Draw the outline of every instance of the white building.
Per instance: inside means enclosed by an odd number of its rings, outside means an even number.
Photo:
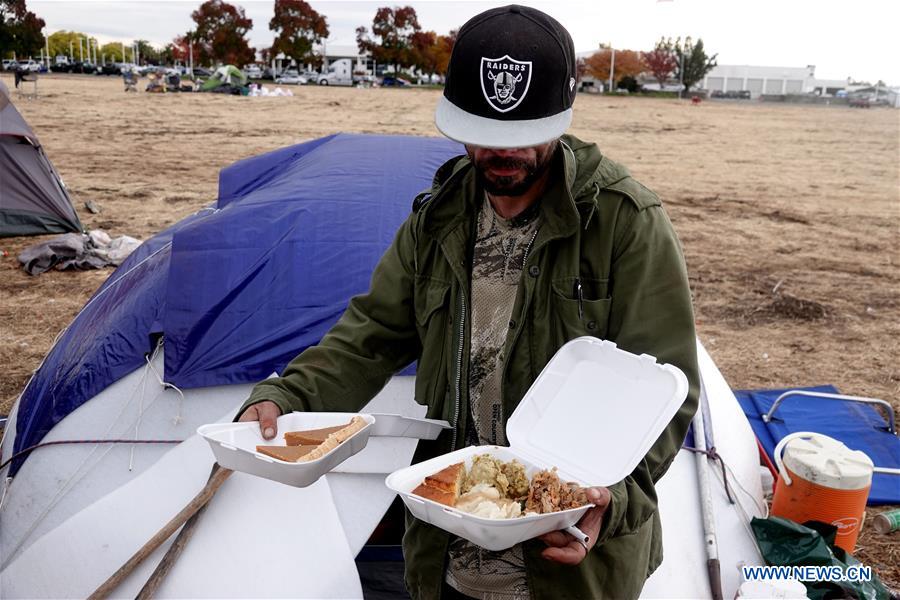
[[[809,65],[803,68],[793,67],[775,67],[740,65],[720,65],[713,68],[702,81],[701,87],[710,91],[730,92],[735,91],[750,91],[752,99],[761,95],[814,94],[825,96],[832,96],[847,88],[848,80],[823,80],[815,78],[815,65]]]

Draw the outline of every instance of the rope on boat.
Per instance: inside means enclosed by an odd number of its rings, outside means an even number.
[[[701,454],[705,454],[708,458],[719,462],[721,468],[724,486],[726,494],[730,503],[735,504],[736,502],[732,496],[731,491],[727,477],[726,467],[723,459],[714,446],[706,450],[682,445],[682,449]]]
[[[70,444],[178,444],[186,440],[168,440],[164,439],[160,440],[128,439],[96,439],[94,440],[62,440],[38,443],[22,450],[14,454],[8,459],[0,464],[0,470],[17,458],[25,455],[38,448],[48,446]]]

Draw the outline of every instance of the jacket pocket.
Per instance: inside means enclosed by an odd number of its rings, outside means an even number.
[[[448,301],[447,299],[450,288],[450,284],[445,282],[422,277],[417,279],[415,287],[414,307],[415,311],[415,318],[417,325],[421,328],[427,328],[429,322],[437,311],[448,308]]]
[[[586,335],[604,338],[608,330],[608,320],[612,298],[606,297],[606,281],[594,280],[583,280],[581,299],[577,295],[574,278],[562,278],[553,281],[553,309],[555,313],[551,318],[555,325],[557,334],[562,342]],[[599,298],[594,294],[603,294]]]
[[[416,280],[414,295],[415,320],[421,344],[421,353],[418,360],[415,388],[415,401],[420,404],[429,406],[429,412],[443,404],[443,392],[446,381],[445,358],[445,351],[452,338],[449,334],[451,328],[450,307],[450,284],[439,280],[422,277]]]

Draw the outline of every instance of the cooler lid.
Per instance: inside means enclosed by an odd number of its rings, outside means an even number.
[[[841,442],[825,435],[811,432],[791,440],[784,447],[784,464],[797,475],[808,481],[830,488],[851,490],[868,487],[871,483],[874,465],[872,460],[863,452],[851,450]]]
[[[658,364],[653,356],[634,354],[618,349],[614,343],[591,337],[580,337],[565,344],[547,364],[508,420],[507,431],[510,446],[525,457],[537,460],[587,485],[608,486],[623,479],[634,470],[675,415],[687,396],[688,384],[686,376],[675,366]]]

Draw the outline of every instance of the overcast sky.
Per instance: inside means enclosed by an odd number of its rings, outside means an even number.
[[[718,53],[718,64],[799,67],[814,64],[817,78],[882,80],[900,86],[900,55],[897,26],[900,21],[899,0],[750,0],[557,0],[553,2],[521,1],[551,14],[571,32],[577,51],[593,50],[601,43],[612,43],[615,47],[649,51],[660,36],[688,36],[703,39],[708,52]],[[96,36],[101,42],[146,39],[161,46],[192,27],[190,13],[201,4],[200,0],[27,0],[27,6],[47,22],[46,32],[76,30]],[[426,0],[336,1],[310,1],[313,7],[327,18],[331,33],[329,44],[355,44],[355,28],[361,25],[369,26],[379,6],[414,5],[422,28],[444,33],[459,26],[468,18],[492,6],[500,6],[507,2]],[[273,11],[274,0],[237,0],[255,24],[250,34],[251,45],[259,49],[271,44],[273,36],[267,27]]]

